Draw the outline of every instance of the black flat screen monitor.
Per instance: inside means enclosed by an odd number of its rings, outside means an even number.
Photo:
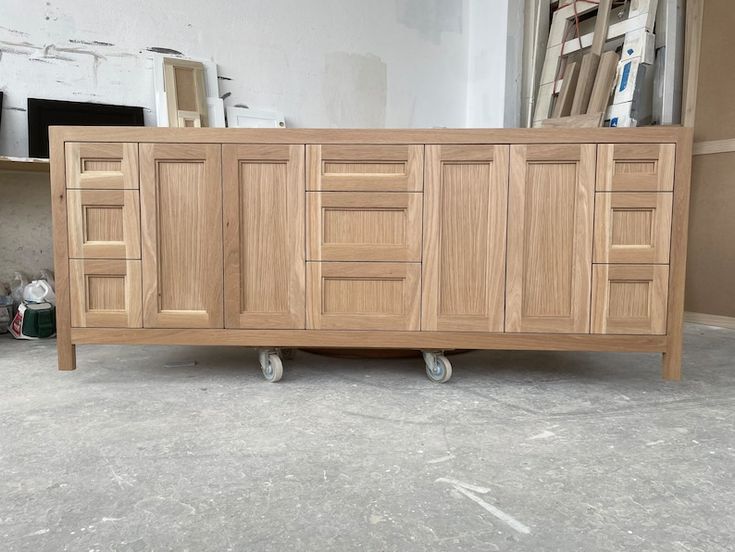
[[[28,98],[28,135],[29,157],[49,158],[49,143],[48,128],[55,125],[74,126],[143,126],[143,108],[139,107],[92,103]]]

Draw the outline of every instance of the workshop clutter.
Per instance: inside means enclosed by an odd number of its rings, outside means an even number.
[[[16,272],[10,284],[0,284],[0,334],[9,331],[17,339],[36,339],[54,336],[56,331],[55,314],[55,308],[56,298],[54,290],[54,276],[52,270],[44,269],[30,282],[22,272]]]

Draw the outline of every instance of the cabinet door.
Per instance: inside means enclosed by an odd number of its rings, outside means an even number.
[[[70,275],[71,317],[73,327],[121,327],[140,328],[142,324],[141,297],[141,260],[93,260],[71,259],[69,263]]]
[[[426,164],[422,315],[422,329],[427,330],[503,332],[504,324],[505,258],[508,180],[508,146],[469,146],[431,145],[426,147]]]
[[[595,265],[593,274],[592,319],[592,333],[613,334],[666,334],[668,278],[668,265]]]
[[[201,144],[141,144],[141,216],[143,289],[144,303],[144,326],[155,328],[206,328],[223,327],[222,195],[221,172],[221,146]]]
[[[308,260],[341,261],[421,261],[422,193],[340,192],[309,192],[307,196],[308,220]]]
[[[674,182],[675,144],[600,144],[598,148],[597,171],[597,183],[596,190],[601,191],[672,191]]]
[[[419,330],[420,265],[415,263],[362,262],[308,262],[307,267],[308,292],[307,329],[366,330]]]
[[[423,145],[308,145],[307,149],[308,179],[307,189],[319,191],[421,191],[423,181]]]
[[[585,333],[589,332],[593,207],[595,176],[595,145],[547,145],[511,146],[509,203],[506,332],[538,332]]]
[[[67,188],[116,189],[135,189],[139,188],[138,167],[138,143],[67,143],[65,150],[66,162]]]
[[[229,328],[305,328],[304,196],[305,179],[304,170],[304,145],[224,145],[223,152],[225,239],[225,325]]]

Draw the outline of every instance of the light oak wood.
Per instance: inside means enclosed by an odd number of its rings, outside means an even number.
[[[693,129],[683,129],[677,146],[672,219],[668,297],[667,320],[667,348],[663,356],[662,371],[664,379],[677,380],[681,378],[683,330],[684,294],[685,284],[689,213],[693,133]]]
[[[633,128],[575,129],[344,129],[308,129],[180,128],[176,129],[149,127],[83,127],[66,126],[51,128],[57,140],[64,142],[135,142],[158,143],[271,144],[393,145],[448,144],[499,144],[628,143],[677,143],[683,134],[678,126],[654,126]]]
[[[72,327],[123,327],[138,328],[142,327],[142,287],[141,264],[140,260],[92,260],[70,259],[70,270]]]
[[[505,254],[507,211],[509,146],[463,146],[429,145],[426,149],[426,164],[423,277],[422,294],[422,330],[501,332],[504,327],[505,278]]]
[[[672,191],[674,182],[675,144],[650,145],[642,144],[602,144],[598,146],[597,169],[597,181],[596,190],[601,191],[620,191],[624,192],[643,191]]]
[[[50,173],[50,164],[48,159],[38,158],[20,157],[6,156],[0,155],[0,171],[24,172],[43,173]]]
[[[420,330],[420,295],[421,267],[416,263],[360,262],[307,262],[307,329],[345,329],[352,330],[369,329],[382,331],[397,330]]]
[[[69,269],[67,199],[65,162],[66,158],[64,141],[60,138],[59,127],[55,127],[51,130],[49,143],[50,151],[50,172],[53,250],[56,304],[56,330],[57,366],[59,370],[67,371],[76,369],[76,348],[71,339],[71,307]]]
[[[669,267],[665,265],[610,265],[596,264],[593,269],[592,322],[592,333],[613,334],[632,334],[661,335],[666,334],[666,317]]]
[[[540,332],[583,333],[589,331],[590,279],[592,250],[592,232],[595,171],[595,145],[511,146],[508,230],[508,258],[506,288],[506,332]]]
[[[552,118],[541,121],[541,128],[594,128],[602,126],[604,114],[601,110],[600,112],[580,115],[559,117],[560,118]]]
[[[569,116],[571,112],[579,75],[580,65],[577,61],[568,61],[564,71],[561,88],[555,102],[551,117],[552,119]]]
[[[699,72],[704,6],[704,0],[686,0],[686,9],[684,57],[681,121],[683,125],[690,128],[694,128],[697,99],[697,92],[699,81]]]
[[[304,190],[305,186],[304,159],[304,145],[224,145],[223,149],[224,223],[225,270],[224,275],[225,303],[225,327],[230,328],[285,328],[304,329],[305,320]]]
[[[70,189],[67,193],[67,203],[69,242],[69,256],[73,258],[98,258],[139,259],[141,255],[140,244],[139,190],[109,190]]]
[[[315,191],[421,191],[423,182],[423,145],[400,146],[396,145],[307,145],[307,163],[308,171],[307,189]]]
[[[587,108],[587,114],[592,113],[603,112],[607,109],[614,86],[617,67],[620,57],[618,53],[614,51],[607,51],[601,55],[590,97]]]
[[[348,192],[308,192],[307,197],[307,258],[311,260],[334,261],[393,261],[416,262],[421,260],[422,204],[422,193]]]
[[[138,153],[138,143],[87,143],[75,142],[66,144],[66,188],[114,189],[135,189],[139,188]]]
[[[284,347],[339,347],[421,349],[488,349],[511,350],[579,351],[654,352],[663,352],[666,347],[666,336],[627,335],[553,334],[512,334],[477,332],[387,331],[389,332],[326,330],[226,330],[206,329],[194,330],[138,329],[94,329],[74,328],[72,332],[72,342],[80,344],[96,344],[117,343],[121,344],[200,345],[215,345],[262,347],[278,345]]]
[[[715,140],[703,141],[694,143],[693,150],[693,155],[702,155],[735,152],[735,139],[724,139],[722,140]]]
[[[223,267],[221,149],[219,145],[191,144],[187,145],[141,144],[141,217],[144,326],[154,328],[202,328],[223,327]]]
[[[204,65],[199,62],[177,58],[163,58],[164,82],[168,115],[169,127],[190,127],[195,128],[208,126],[208,112],[206,100],[206,93],[204,79]]]
[[[595,197],[595,218],[594,263],[668,263],[671,232],[672,194],[664,192],[657,193],[635,192],[614,192],[610,193],[597,193]]]
[[[600,0],[594,28],[592,44],[589,52],[582,57],[577,85],[571,110],[571,116],[587,113],[600,62],[602,51],[608,32],[608,26],[612,0]],[[602,112],[605,108],[594,110]]]

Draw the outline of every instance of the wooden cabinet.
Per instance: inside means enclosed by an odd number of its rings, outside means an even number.
[[[223,157],[225,265],[224,276],[225,302],[225,324],[227,328],[305,328],[304,207],[304,145],[223,145]]]
[[[144,326],[151,328],[223,328],[223,267],[221,145],[208,144],[144,144],[140,144],[142,267]]]
[[[422,310],[422,330],[456,330],[502,332],[504,327],[506,230],[509,146],[479,146],[429,145],[426,149],[426,174],[424,205],[425,211]]]
[[[506,317],[506,332],[589,333],[594,188],[595,184],[595,146],[590,144],[560,144],[556,145],[511,145],[509,205]]]
[[[223,344],[262,347],[384,347],[421,349],[440,366],[436,352],[445,349],[521,349],[643,351],[664,353],[664,374],[672,379],[679,375],[691,131],[678,128],[621,129],[411,130],[205,129],[57,128],[51,130],[55,260],[57,277],[59,367],[73,368],[75,343],[148,343]]]

